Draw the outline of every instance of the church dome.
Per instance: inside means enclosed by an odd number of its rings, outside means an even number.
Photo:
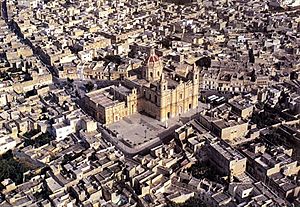
[[[148,63],[154,63],[159,62],[159,58],[155,53],[155,49],[151,49],[149,58],[148,59]]]

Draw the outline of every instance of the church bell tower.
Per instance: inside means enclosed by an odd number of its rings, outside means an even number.
[[[160,78],[163,72],[163,67],[162,63],[160,59],[155,53],[155,49],[153,47],[150,52],[149,58],[148,59],[146,63],[145,70],[144,75],[145,73],[145,79],[150,82],[152,82],[160,80]]]

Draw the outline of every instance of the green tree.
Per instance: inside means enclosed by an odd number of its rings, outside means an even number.
[[[39,136],[34,139],[26,139],[24,145],[27,146],[31,145],[37,148],[42,146],[46,144],[48,144],[53,140],[55,139],[47,132],[45,133],[43,133]]]
[[[0,159],[0,182],[1,182],[5,179],[9,178],[18,184],[22,183],[23,179],[23,173],[29,170],[16,160],[14,158],[11,150],[9,150],[9,151],[2,155]]]
[[[67,78],[67,82],[71,84],[75,81],[74,80],[68,77]]]
[[[208,68],[211,67],[211,58],[206,56],[204,57],[203,57],[196,61],[196,65],[202,67]]]
[[[248,53],[249,57],[249,62],[251,63],[255,63],[255,59],[253,49],[251,49],[253,48],[249,49]]]
[[[88,92],[92,91],[94,89],[94,85],[90,80],[86,85],[85,83],[85,87]]]

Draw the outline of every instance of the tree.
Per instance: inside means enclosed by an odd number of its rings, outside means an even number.
[[[211,58],[207,56],[203,57],[196,61],[196,65],[201,67],[205,67],[207,68],[211,67]]]
[[[265,110],[265,111],[259,113],[259,112],[254,111],[251,118],[251,122],[254,122],[252,123],[257,124],[257,126],[259,129],[273,125],[279,123],[278,118],[279,118],[277,114],[273,112],[269,112]]]
[[[37,92],[37,88],[36,90],[35,88],[31,90],[26,92],[25,96],[28,98],[28,97],[37,95],[38,93]]]
[[[39,133],[39,130],[35,129],[31,129],[33,130],[27,131],[27,132],[23,134],[23,136],[28,138],[31,139],[31,137],[32,137]]]
[[[250,48],[248,52],[249,58],[249,62],[251,63],[255,63],[255,59],[252,47],[251,50]]]
[[[288,98],[290,97],[289,93],[287,93],[283,91],[282,91],[280,96],[279,99],[279,104],[281,105],[287,103],[288,103]]]
[[[159,42],[163,45],[162,46],[169,49],[172,45],[171,42],[172,44],[172,40],[169,39],[171,38],[164,38]]]
[[[67,82],[71,84],[75,81],[74,80],[68,77],[67,78]]]
[[[27,146],[31,145],[35,147],[36,148],[40,147],[46,144],[48,144],[53,140],[55,139],[48,133],[50,132],[45,132],[47,133],[43,133],[39,136],[34,139],[26,139],[24,145]]]
[[[73,84],[74,80],[69,78],[68,76],[67,81],[67,86],[72,89],[73,89]]]
[[[81,98],[80,94],[77,89],[75,92],[76,97]]]
[[[55,122],[53,118],[52,117],[49,121],[49,124],[52,126]]]
[[[212,181],[218,182],[218,178],[219,174],[213,166],[209,163],[202,163],[198,162],[194,164],[187,170],[192,174],[192,176],[198,179],[201,179],[206,178]]]
[[[118,55],[109,55],[104,58],[109,62],[112,62],[118,65],[120,65],[122,62],[122,58]]]
[[[94,85],[90,80],[86,85],[85,83],[85,87],[88,92],[92,91],[94,89]]]
[[[250,75],[251,80],[250,78],[250,80],[253,82],[255,82],[257,77],[256,74],[255,69],[253,69]]]
[[[63,159],[61,163],[64,165],[65,164],[71,161],[72,159],[72,155],[68,154],[65,154],[63,157]]]
[[[41,108],[42,112],[42,113],[46,113],[48,110],[46,106],[44,106]]]
[[[11,79],[10,78],[10,77],[8,73],[4,71],[2,71],[4,72],[0,71],[0,79],[3,79],[3,81]]]
[[[18,184],[22,183],[23,179],[23,173],[27,171],[27,169],[20,163],[16,160],[14,158],[11,149],[1,156],[0,161],[0,182],[4,180],[5,179],[9,178]]]
[[[297,72],[293,71],[290,73],[290,79],[293,80],[297,80],[299,75],[298,76]]]

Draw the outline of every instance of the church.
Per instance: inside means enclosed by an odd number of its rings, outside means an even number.
[[[189,111],[189,110],[197,108],[198,104],[199,84],[199,69],[194,65],[186,65],[177,70],[164,70],[164,66],[161,60],[156,54],[155,49],[151,49],[150,53],[148,57],[141,68],[138,69],[134,74],[127,78],[118,86],[112,86],[94,91],[85,95],[84,99],[86,111],[96,119],[104,124],[110,124],[135,113],[142,113],[147,115],[162,122],[164,122],[171,118],[178,116]]]

